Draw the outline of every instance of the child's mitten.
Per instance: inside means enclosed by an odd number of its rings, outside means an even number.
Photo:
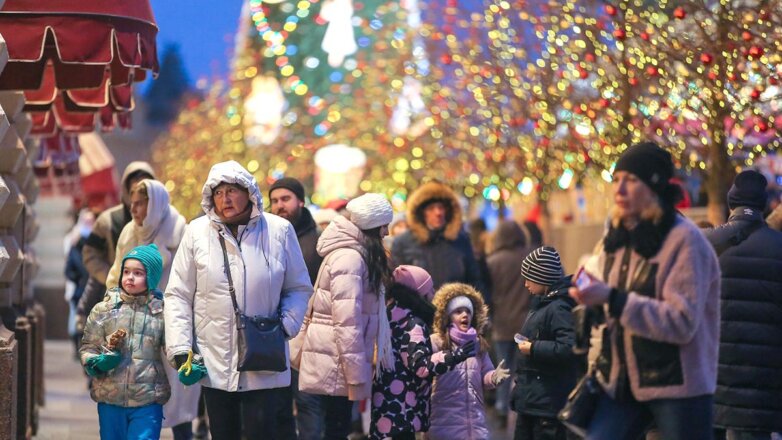
[[[491,379],[492,383],[496,386],[506,380],[510,377],[510,369],[504,368],[505,364],[505,360],[503,358],[500,362],[496,369],[492,372]]]
[[[86,361],[85,369],[90,376],[97,376],[108,372],[117,367],[121,361],[121,357],[120,353],[115,351],[115,352],[99,354],[90,358]]]

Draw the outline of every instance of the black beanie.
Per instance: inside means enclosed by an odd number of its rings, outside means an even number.
[[[641,142],[633,145],[623,152],[616,164],[614,171],[625,171],[633,174],[640,179],[656,193],[660,195],[664,194],[669,186],[669,180],[673,177],[674,167],[671,154],[653,142]]]
[[[305,194],[303,185],[296,179],[288,177],[283,178],[279,179],[272,184],[269,190],[269,196],[271,199],[271,193],[276,189],[282,188],[287,189],[294,193],[300,201],[305,201]]]
[[[765,210],[768,196],[766,191],[767,183],[767,179],[759,172],[752,170],[745,170],[736,176],[732,186],[728,192],[728,205],[731,210],[737,207],[746,207],[755,208],[759,210]]]

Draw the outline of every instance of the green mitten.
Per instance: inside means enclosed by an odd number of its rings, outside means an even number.
[[[92,357],[87,360],[85,368],[88,374],[93,377],[102,374],[106,373],[117,367],[120,363],[122,358],[119,352],[113,351],[115,352],[100,354]]]
[[[178,375],[180,382],[187,386],[192,385],[198,382],[207,375],[207,370],[204,365],[199,363],[193,362],[189,371],[185,368],[180,368]]]

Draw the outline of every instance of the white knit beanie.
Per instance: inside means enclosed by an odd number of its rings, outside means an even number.
[[[472,301],[466,296],[457,296],[451,299],[447,304],[446,309],[446,313],[449,315],[455,310],[461,307],[466,307],[469,311],[472,316],[474,312]]]
[[[391,205],[385,196],[375,193],[367,193],[350,201],[346,207],[349,214],[349,220],[362,230],[368,230],[387,225],[393,220],[393,210]]]

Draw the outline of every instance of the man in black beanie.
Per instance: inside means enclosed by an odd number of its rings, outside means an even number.
[[[766,178],[761,174],[750,169],[737,175],[728,194],[728,204],[731,211],[727,224],[705,233],[717,252],[722,272],[719,365],[716,392],[714,398],[714,426],[726,430],[729,439],[769,439],[772,432],[782,431],[782,351],[782,308],[782,233],[768,228],[762,215],[767,203]]]
[[[303,185],[297,179],[286,177],[274,182],[269,189],[270,209],[271,213],[287,219],[294,227],[298,240],[312,283],[315,283],[322,258],[316,251],[316,245],[321,232],[318,228],[309,210],[304,206],[305,200],[305,193]],[[320,438],[323,422],[323,415],[319,397],[298,391],[298,374],[297,370],[291,370],[291,385],[284,392],[278,413],[277,438],[283,439],[290,438],[308,439],[313,438]],[[297,405],[297,415],[294,423],[292,408],[294,397]],[[296,437],[296,425],[298,425],[299,435]]]

